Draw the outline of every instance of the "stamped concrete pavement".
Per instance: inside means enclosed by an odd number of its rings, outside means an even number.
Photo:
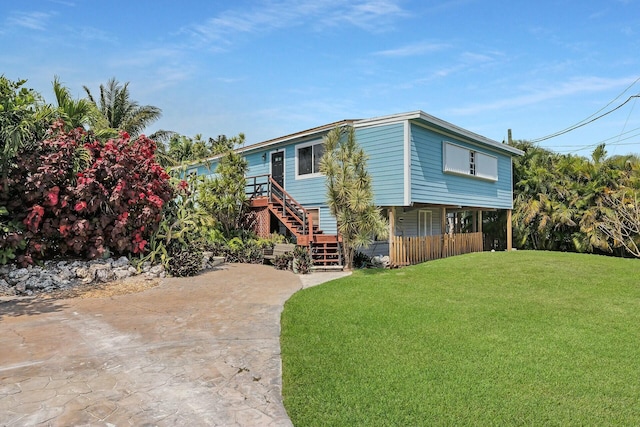
[[[291,426],[281,398],[280,317],[284,302],[297,290],[342,276],[346,273],[315,273],[309,276],[298,276],[264,265],[232,265],[196,277],[165,279],[159,286],[140,293],[105,298],[56,300],[36,298],[20,298],[0,302],[0,426]]]

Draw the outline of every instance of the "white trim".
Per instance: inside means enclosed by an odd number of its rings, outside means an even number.
[[[513,158],[510,158],[510,169],[511,173],[509,175],[510,182],[509,186],[511,197],[510,196],[511,205],[511,209],[513,209],[514,205],[514,181],[513,183],[514,177]]]
[[[496,156],[490,155],[483,152],[468,148],[458,144],[443,140],[442,143],[442,169],[443,173],[448,174],[461,176],[475,179],[493,182],[497,182],[499,178],[498,173],[498,160]],[[474,152],[495,160],[495,177],[487,175],[478,175],[477,160],[477,155],[475,156],[475,173],[471,174],[468,160],[465,162],[466,166],[459,170],[452,167],[450,169],[447,164],[447,145],[457,149],[466,151],[468,153]]]
[[[499,152],[506,152],[512,155],[524,155],[524,152],[507,144],[501,143],[459,127],[443,120],[430,115],[420,110],[410,112],[357,120],[344,120],[320,126],[289,135],[236,148],[235,151],[239,153],[248,153],[278,144],[288,144],[304,138],[314,137],[321,137],[337,126],[352,126],[356,128],[379,126],[402,122],[408,120],[420,126],[449,137],[457,139]],[[207,161],[219,159],[223,155],[217,155],[193,164],[200,165]]]
[[[307,174],[299,175],[299,162],[298,153],[301,148],[305,148],[311,146],[324,144],[324,139],[315,139],[308,142],[294,145],[294,174],[296,180],[300,180],[304,179],[315,178],[324,176],[322,173],[318,172]],[[311,160],[313,166],[313,156]]]
[[[485,179],[493,181],[498,181],[498,157],[491,155],[478,151],[474,151],[475,153],[475,176],[481,179]]]
[[[404,125],[404,205],[408,207],[411,203],[411,126],[409,120],[405,120]]]
[[[281,152],[283,153],[283,189],[285,189],[286,183],[286,150],[283,148],[279,149],[268,151],[269,174],[271,177],[273,176],[272,171],[272,155],[276,153]]]
[[[433,236],[433,210],[419,209],[418,211],[417,232],[417,236],[421,237],[426,236]],[[425,217],[428,217],[428,233],[423,234],[421,229],[422,221],[422,215],[425,214]]]
[[[499,143],[481,136],[477,135],[475,140],[464,134],[459,134],[459,135],[436,128],[427,124],[415,121],[416,125],[434,132],[440,135],[455,139],[458,139],[464,142],[506,155],[524,155],[524,152],[516,148],[503,143]],[[476,135],[468,131],[467,134]],[[510,154],[504,154],[505,151]]]
[[[420,110],[410,112],[395,114],[354,121],[354,127],[364,127],[374,124],[378,125],[399,122],[405,120],[420,120],[439,127],[443,129],[434,129],[427,125],[422,123],[416,122],[418,124],[440,133],[444,131],[448,131],[481,144],[483,146],[488,146],[501,151],[506,151],[518,155],[523,155],[524,152],[514,147],[496,141],[470,131],[428,114]]]

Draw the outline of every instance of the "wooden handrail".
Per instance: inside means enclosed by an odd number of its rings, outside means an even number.
[[[313,221],[307,210],[300,204],[268,174],[247,177],[246,192],[250,199],[258,197],[266,196],[271,203],[282,208],[284,213],[293,218],[302,228],[302,235],[308,235],[310,240],[313,236]],[[266,189],[262,187],[266,184]]]

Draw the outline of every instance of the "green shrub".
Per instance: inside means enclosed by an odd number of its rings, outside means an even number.
[[[296,246],[296,247],[293,253],[293,268],[294,272],[301,274],[307,274],[311,272],[312,262],[308,247],[302,246]]]
[[[168,261],[168,273],[176,277],[184,277],[197,275],[201,271],[203,258],[202,251],[195,249],[183,250],[172,254]]]
[[[353,264],[354,268],[367,268],[371,266],[372,264],[372,259],[368,255],[361,253],[363,252],[356,251],[354,255]]]
[[[274,258],[273,263],[274,267],[279,270],[288,270],[292,269],[292,265],[294,257],[292,251],[281,255],[278,255]]]

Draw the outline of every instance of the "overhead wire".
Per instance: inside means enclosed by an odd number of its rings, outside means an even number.
[[[535,143],[547,140],[567,133],[584,126],[597,120],[617,110],[634,98],[640,97],[640,94],[630,96],[626,101],[609,111],[598,116],[597,115],[607,108],[625,94],[633,86],[640,81],[640,77],[638,77],[618,95],[603,107],[586,118],[566,128],[543,137],[532,139],[528,141]]]
[[[580,148],[575,148],[575,144],[558,145],[554,145],[553,148],[572,148],[578,150],[584,149],[585,148],[594,147],[601,144],[606,143],[609,145],[616,145],[620,141],[624,141],[632,138],[636,136],[640,136],[640,132],[626,137],[621,140],[622,136],[627,135],[633,132],[640,130],[640,127],[636,127],[638,128],[631,129],[621,133],[621,134],[606,138],[595,143],[591,143]],[[618,139],[618,141],[610,143],[607,141],[615,140],[613,139]]]
[[[626,104],[631,100],[640,97],[640,94],[631,96],[621,104],[610,110],[604,113],[585,122],[575,125],[574,126],[544,137],[535,139],[529,142],[535,143],[544,141],[567,133],[591,123],[597,120],[610,114],[619,109]]]
[[[624,132],[628,123],[630,117],[635,107],[635,106],[637,99],[636,100],[635,98],[628,115],[622,128],[621,133],[618,139],[618,143],[620,140],[620,139]],[[609,144],[615,146],[619,144]],[[615,147],[614,149],[614,154],[615,152]]]

